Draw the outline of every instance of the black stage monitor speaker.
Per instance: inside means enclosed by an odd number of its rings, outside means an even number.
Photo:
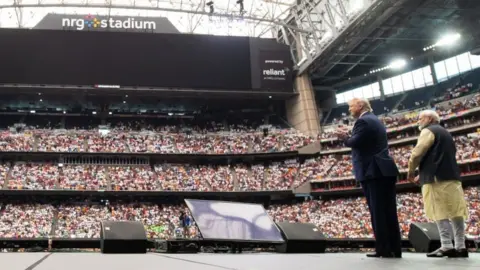
[[[416,252],[423,252],[423,253],[435,251],[437,249],[441,246],[439,232],[436,223],[411,223],[408,238]]]
[[[278,222],[277,225],[281,232],[284,239],[286,243],[276,247],[277,252],[286,253],[325,253],[326,245],[326,240],[322,233],[318,229],[314,224],[310,223],[298,223]]]
[[[147,239],[145,229],[141,222],[123,221],[101,221],[101,253],[146,253],[147,249]]]

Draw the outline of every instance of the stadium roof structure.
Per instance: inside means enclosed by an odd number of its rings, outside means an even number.
[[[395,59],[405,59],[408,63],[408,68],[412,69],[419,65],[426,65],[428,56],[433,54],[445,58],[469,50],[475,47],[479,41],[478,26],[480,15],[480,1],[476,0],[384,0],[370,3],[358,18],[352,21],[348,27],[318,53],[310,53],[299,67],[301,71],[310,72],[314,86],[324,86],[339,89],[343,85],[355,83],[359,84],[377,80],[377,74],[370,71],[386,67]],[[461,41],[458,45],[445,49],[439,49],[435,51],[424,50],[424,48],[434,44],[445,34],[457,33],[461,35]],[[307,47],[304,51],[311,49]]]
[[[451,30],[462,34],[462,39],[467,44],[469,33],[477,32],[473,25],[480,17],[480,1],[476,0],[1,0],[0,5],[0,27],[21,28],[32,28],[48,14],[115,16],[124,16],[154,18],[165,17],[182,33],[218,35],[247,36],[273,38],[290,46],[292,57],[299,73],[307,72],[312,76],[313,84],[331,87],[353,78],[374,77],[369,75],[369,71],[386,66],[395,56],[416,56],[422,54],[422,49],[434,43],[439,36]]]
[[[107,16],[158,17],[168,18],[173,25],[182,33],[243,36],[274,37],[275,33],[272,26],[281,25],[286,25],[283,20],[296,0],[1,0],[0,5],[0,27],[21,28],[32,28],[44,17],[48,14]]]
[[[275,38],[294,47],[298,44],[318,44],[321,48],[336,35],[337,29],[343,29],[365,9],[378,0],[1,0],[0,5],[0,27],[19,28],[32,28],[44,17],[49,14],[115,16],[156,17],[164,17],[169,19],[180,32],[185,33],[221,35],[250,36],[268,38]],[[280,37],[282,33],[294,35],[297,42],[284,39]],[[300,62],[298,55],[294,55],[296,63]],[[303,34],[297,37],[299,33]]]

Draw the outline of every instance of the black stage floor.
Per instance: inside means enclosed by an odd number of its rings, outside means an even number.
[[[395,270],[399,269],[432,270],[460,269],[467,270],[480,269],[480,254],[471,254],[470,259],[434,259],[426,258],[424,254],[404,253],[404,259],[379,259],[367,258],[361,253],[296,254],[271,254],[267,253],[249,254],[166,254],[152,253],[136,255],[106,255],[98,253],[0,253],[0,270],[62,270],[66,269],[77,270],[156,270],[165,269],[180,270],[184,269],[201,270],[288,270],[314,270],[318,269],[345,270],[377,270],[384,269]]]

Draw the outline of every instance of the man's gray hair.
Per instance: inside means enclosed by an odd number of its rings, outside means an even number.
[[[351,102],[357,102],[361,104],[364,110],[364,111],[373,112],[373,110],[370,103],[368,99],[362,98],[354,98],[349,101]]]
[[[440,123],[440,117],[436,111],[432,110],[425,110],[420,112],[419,116],[426,116],[432,118],[434,122],[439,123]]]

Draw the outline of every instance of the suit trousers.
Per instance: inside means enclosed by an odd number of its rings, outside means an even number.
[[[381,255],[394,253],[398,254],[401,253],[401,236],[397,212],[396,189],[396,177],[385,177],[387,178],[375,179],[371,179],[361,182],[362,188],[364,192],[369,209],[376,242],[375,241],[376,253],[381,254]]]

